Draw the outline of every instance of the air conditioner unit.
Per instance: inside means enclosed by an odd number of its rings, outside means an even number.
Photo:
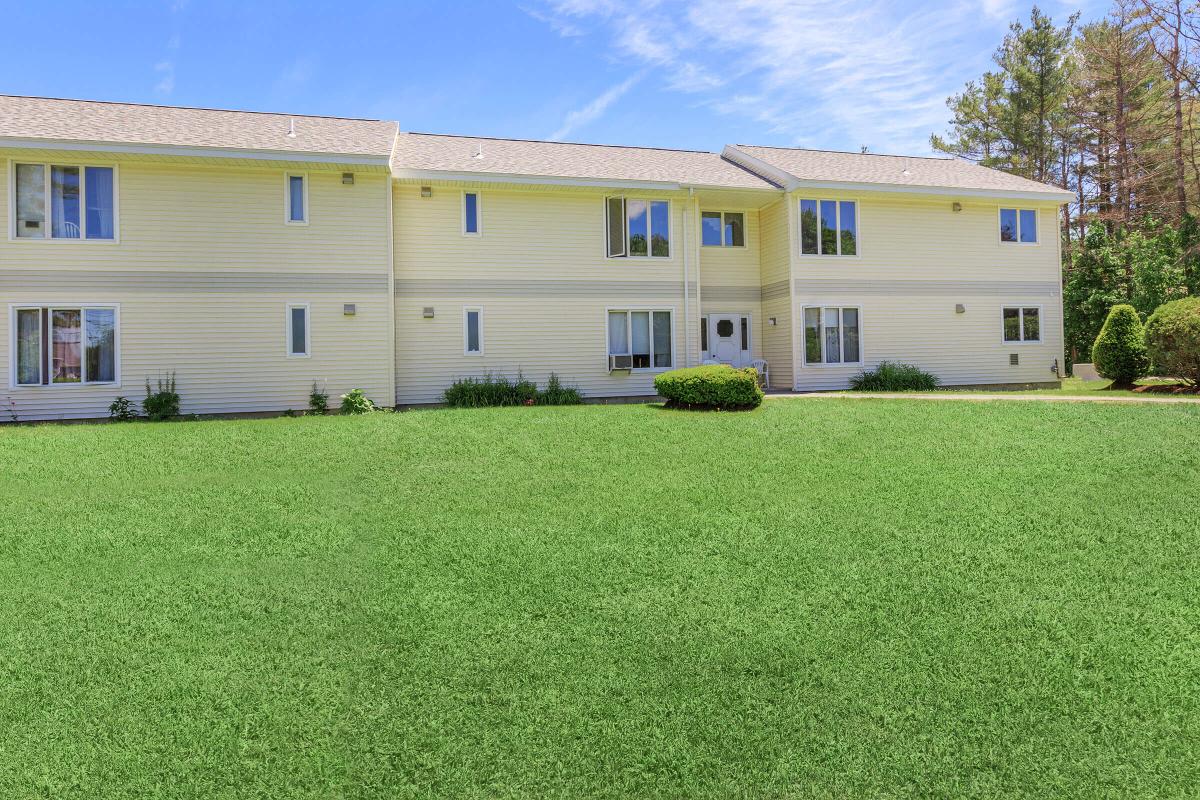
[[[609,355],[609,371],[627,371],[632,369],[632,355],[627,354],[625,355]]]

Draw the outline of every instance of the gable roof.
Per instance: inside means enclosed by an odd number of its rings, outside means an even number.
[[[7,141],[47,143],[48,148],[58,143],[95,145],[98,150],[135,146],[145,148],[267,152],[292,155],[325,154],[387,161],[398,125],[387,121],[138,104],[0,95],[0,147]]]
[[[569,182],[597,185],[644,183],[747,189],[778,190],[778,186],[748,169],[712,152],[609,145],[587,144],[419,133],[399,133],[392,159],[393,173],[399,177],[472,176],[490,176],[510,178],[517,182]]]
[[[937,193],[1024,196],[1044,200],[1069,200],[1074,196],[1065,190],[952,157],[920,157],[745,145],[726,146],[724,155],[762,172],[790,188],[844,184],[848,186],[871,184],[871,188],[898,191],[928,191]]]

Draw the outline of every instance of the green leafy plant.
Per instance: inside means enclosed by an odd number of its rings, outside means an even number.
[[[526,405],[533,405],[539,401],[539,394],[535,382],[526,379],[519,370],[516,379],[511,381],[503,376],[496,376],[488,373],[482,378],[469,377],[454,381],[442,394],[447,405],[454,407],[480,407]]]
[[[1092,348],[1092,359],[1100,375],[1112,381],[1112,388],[1131,388],[1136,380],[1147,375],[1149,365],[1142,322],[1133,306],[1121,303],[1111,309]]]
[[[356,388],[341,396],[340,410],[342,414],[356,415],[361,414],[367,414],[375,411],[375,405],[370,399],[366,397],[362,389]]]
[[[113,421],[131,421],[137,418],[137,410],[135,405],[129,398],[122,396],[117,396],[109,407],[109,418]]]
[[[1200,384],[1200,296],[1167,302],[1154,311],[1147,321],[1145,327],[1145,338],[1147,354],[1154,366],[1157,374],[1181,379],[1193,385]]]
[[[874,370],[864,371],[853,377],[850,382],[851,389],[858,391],[887,392],[920,391],[932,391],[937,389],[941,382],[937,376],[923,371],[915,365],[883,361]]]
[[[323,415],[327,413],[328,409],[328,395],[324,385],[319,386],[315,380],[312,385],[312,389],[309,396],[309,413],[316,415]]]
[[[538,392],[536,400],[537,405],[577,405],[583,402],[581,395],[577,388],[564,386],[556,373],[551,372],[547,380],[546,388]]]
[[[657,393],[666,399],[668,406],[676,408],[738,410],[755,408],[761,404],[764,394],[758,383],[758,372],[752,368],[736,368],[726,365],[709,365],[669,371],[656,376],[654,383]]]
[[[176,391],[176,378],[173,370],[165,379],[161,376],[157,379],[156,390],[152,390],[149,379],[146,380],[146,390],[147,396],[142,405],[144,413],[151,421],[159,421],[178,416],[180,412],[180,397]]]

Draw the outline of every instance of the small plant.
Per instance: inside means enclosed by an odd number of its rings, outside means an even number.
[[[488,373],[482,378],[465,378],[457,380],[443,392],[445,402],[451,407],[471,407],[553,405],[578,404],[583,401],[577,389],[563,386],[558,376],[551,372],[545,391],[539,391],[535,382],[526,379],[519,370],[515,381]]]
[[[356,388],[341,396],[340,413],[350,415],[367,414],[375,411],[375,407],[372,401],[366,397],[362,389]]]
[[[109,407],[109,418],[113,421],[131,421],[136,419],[137,415],[137,410],[134,404],[129,398],[122,396],[117,396]]]
[[[853,377],[850,382],[851,389],[858,391],[891,392],[914,391],[932,391],[938,388],[940,380],[937,376],[923,371],[914,365],[883,361],[872,371],[864,371]]]
[[[758,382],[758,372],[752,368],[736,368],[726,365],[710,365],[674,370],[657,375],[654,382],[657,393],[665,398],[668,406],[676,408],[737,410],[754,408],[761,404],[764,394]]]
[[[7,412],[10,418],[9,422],[15,423],[19,421],[18,413],[16,407],[15,401],[10,397],[8,400],[8,410]]]
[[[1158,375],[1178,378],[1192,385],[1200,384],[1200,297],[1191,297],[1166,303],[1158,307],[1151,315],[1145,324],[1145,338],[1148,355]]]
[[[538,392],[536,403],[540,405],[574,405],[583,403],[581,394],[576,388],[563,386],[557,373],[551,372],[547,380],[546,388]]]
[[[1143,325],[1134,307],[1127,304],[1113,306],[1092,348],[1092,360],[1100,375],[1112,381],[1112,388],[1130,389],[1136,380],[1146,375],[1149,369],[1149,359],[1147,353]]]
[[[312,385],[312,390],[309,396],[309,413],[315,415],[323,415],[327,413],[328,407],[328,395],[324,385],[319,386],[315,380]]]
[[[180,412],[180,398],[176,391],[176,382],[174,370],[165,379],[160,376],[157,380],[157,391],[153,391],[148,377],[146,381],[146,390],[147,396],[142,405],[144,413],[151,421],[159,421],[178,416]]]
[[[294,409],[289,408],[282,412],[282,416],[286,418],[296,418],[297,414]]]

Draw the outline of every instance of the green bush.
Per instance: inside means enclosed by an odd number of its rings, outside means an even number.
[[[1179,378],[1194,384],[1200,383],[1200,297],[1192,297],[1166,303],[1155,310],[1145,324],[1145,338],[1147,354],[1159,375]]]
[[[554,373],[549,374],[546,389],[539,391],[535,383],[518,372],[516,380],[512,381],[503,376],[494,376],[489,373],[482,378],[466,378],[457,380],[442,394],[448,406],[466,408],[523,405],[568,405],[582,403],[582,397],[577,389],[563,385],[560,378]]]
[[[136,419],[137,415],[137,410],[133,402],[126,397],[122,396],[118,396],[109,406],[110,421],[131,421]]]
[[[362,389],[356,388],[341,396],[340,410],[342,414],[354,415],[361,414],[367,414],[375,411],[375,407],[372,401],[366,397]]]
[[[175,373],[173,372],[166,378],[158,377],[156,387],[158,391],[153,391],[148,377],[145,385],[147,396],[142,405],[144,413],[151,421],[159,421],[178,416],[180,412],[180,398],[176,391]]]
[[[557,374],[552,372],[548,377],[546,389],[537,392],[536,405],[573,405],[583,403],[580,392],[576,388],[563,386]]]
[[[703,408],[732,410],[754,408],[761,404],[764,394],[758,383],[758,372],[752,368],[736,368],[726,365],[708,365],[669,371],[656,376],[654,383],[657,393],[666,399],[668,406],[679,408]]]
[[[1112,381],[1113,388],[1129,388],[1138,379],[1146,375],[1149,368],[1143,326],[1134,307],[1127,304],[1119,304],[1111,309],[1093,346],[1092,360],[1099,374]]]
[[[323,415],[327,413],[328,407],[328,395],[324,386],[319,386],[314,380],[309,398],[309,413],[315,415]]]
[[[914,365],[883,361],[873,371],[863,371],[850,380],[851,389],[858,391],[887,392],[918,391],[932,391],[938,388],[940,380],[937,376],[923,371]]]

